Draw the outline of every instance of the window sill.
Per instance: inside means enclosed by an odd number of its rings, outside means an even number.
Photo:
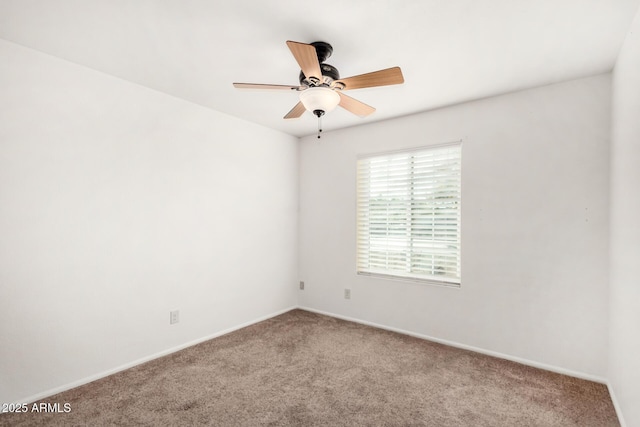
[[[433,279],[422,278],[402,276],[387,274],[368,272],[356,272],[357,275],[369,277],[377,279],[382,279],[386,280],[407,282],[419,284],[423,285],[427,285],[459,289],[461,288],[461,283],[452,282],[448,281]]]

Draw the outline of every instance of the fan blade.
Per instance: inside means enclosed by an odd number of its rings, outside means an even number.
[[[287,41],[286,43],[303,72],[307,78],[314,77],[321,80],[322,76],[316,50],[316,48],[312,45],[291,41]]]
[[[298,91],[304,88],[301,86],[276,85],[268,84],[244,83],[233,83],[233,87],[241,89],[268,89],[283,90]]]
[[[399,84],[403,83],[404,79],[400,67],[394,67],[373,72],[338,80],[336,81],[345,85],[344,90],[348,90],[371,87]]]
[[[286,119],[299,118],[306,110],[302,102],[298,102],[284,117],[284,119]]]
[[[339,105],[349,111],[361,117],[363,117],[375,112],[375,108],[361,102],[344,94],[339,91],[335,91],[340,95],[340,101]]]

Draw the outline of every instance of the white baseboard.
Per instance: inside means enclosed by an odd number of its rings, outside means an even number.
[[[606,379],[598,376],[575,371],[526,359],[494,351],[429,336],[401,329],[359,319],[302,306],[298,306],[299,309],[324,315],[370,326],[381,329],[399,333],[446,345],[487,355],[519,363],[525,365],[557,373],[591,381],[607,385],[608,383]]]
[[[622,411],[614,391],[612,386],[610,382],[608,382],[607,385],[608,390],[615,410],[621,427],[626,427],[627,425],[624,419]]]
[[[13,403],[31,403],[86,384],[122,371],[158,358],[168,355],[211,339],[216,338],[282,314],[297,308],[297,306],[291,306],[291,307],[275,312],[241,324],[215,333],[162,351],[133,361],[94,375],[89,376],[81,379],[25,398]]]

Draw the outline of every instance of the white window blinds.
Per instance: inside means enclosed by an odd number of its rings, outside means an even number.
[[[453,285],[460,285],[460,219],[461,191],[461,145],[457,143],[412,151],[388,154],[358,159],[357,182],[357,273],[440,282]]]

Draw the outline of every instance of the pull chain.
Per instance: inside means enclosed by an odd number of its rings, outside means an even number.
[[[313,114],[318,117],[318,131],[317,138],[320,139],[321,137],[322,127],[322,123],[321,118],[325,113],[325,111],[323,110],[317,109],[313,111]]]

